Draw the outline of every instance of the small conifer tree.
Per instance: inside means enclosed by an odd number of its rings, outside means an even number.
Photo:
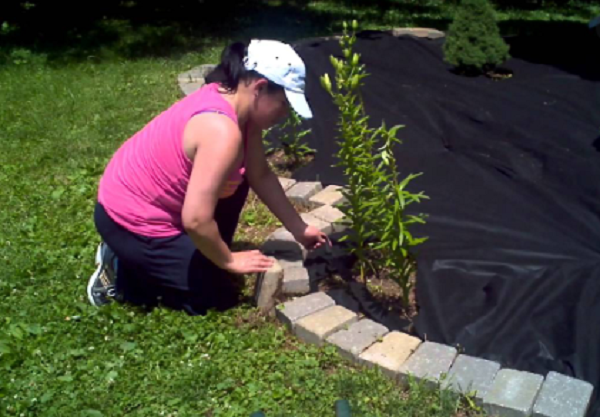
[[[494,9],[488,0],[462,0],[453,22],[450,27],[444,47],[445,58],[447,62],[456,67],[460,72],[473,74],[492,71],[498,66],[505,62],[509,57],[509,47],[502,38],[496,21]]]

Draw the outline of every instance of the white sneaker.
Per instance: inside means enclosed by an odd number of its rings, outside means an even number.
[[[116,257],[113,251],[102,241],[98,247],[95,260],[97,268],[90,278],[87,287],[87,293],[90,303],[95,306],[101,306],[109,303],[114,299],[115,295],[116,265]]]

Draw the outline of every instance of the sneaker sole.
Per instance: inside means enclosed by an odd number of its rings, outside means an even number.
[[[102,244],[99,244],[97,250],[95,258],[95,262],[96,264],[100,264],[102,261]]]
[[[87,289],[87,293],[89,302],[94,306],[98,306],[96,303],[92,294],[93,284],[98,278],[102,270],[102,264],[101,243],[98,247],[95,260],[97,267],[95,271],[91,276],[88,282]]]

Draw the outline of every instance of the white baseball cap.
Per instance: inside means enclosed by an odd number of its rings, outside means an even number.
[[[249,43],[247,56],[244,60],[245,70],[254,70],[274,83],[283,87],[287,98],[293,109],[303,118],[312,118],[312,112],[305,96],[305,84],[306,72],[305,65],[301,58],[291,46],[282,42],[271,40],[253,40]]]

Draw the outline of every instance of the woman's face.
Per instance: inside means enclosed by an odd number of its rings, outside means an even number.
[[[283,90],[277,90],[269,93],[266,82],[257,85],[253,108],[253,121],[262,129],[267,129],[283,121],[288,117],[290,106]]]

